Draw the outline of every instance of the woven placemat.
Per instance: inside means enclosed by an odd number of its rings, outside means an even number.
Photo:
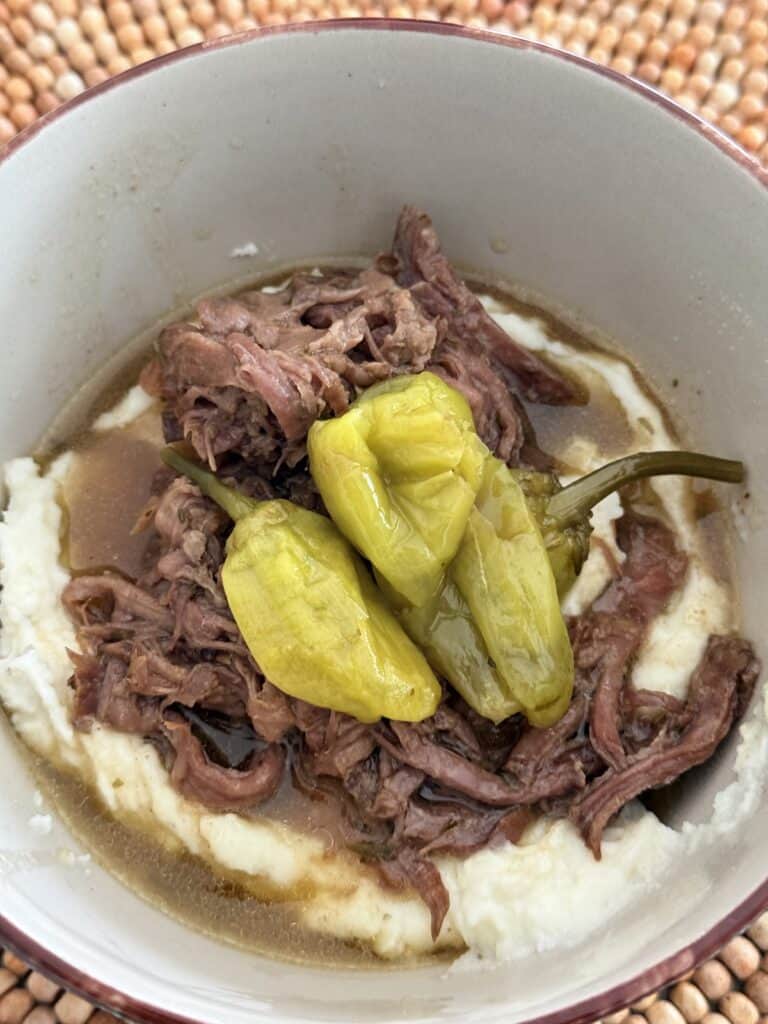
[[[0,0],[0,146],[38,117],[87,88],[150,58],[200,41],[259,26],[331,17],[388,16],[451,21],[526,36],[581,54],[650,83],[720,127],[768,165],[768,0],[702,0],[656,0],[616,2],[609,0],[565,0],[542,3],[519,0],[141,0]]]
[[[586,56],[654,85],[725,131],[768,166],[768,0],[728,2],[721,0],[649,0],[642,2],[599,0],[567,0],[538,3],[513,0],[136,0],[0,0],[0,147],[37,118],[91,86],[155,56],[208,39],[259,26],[332,17],[387,16],[450,21],[525,36]],[[733,939],[718,955],[673,987],[605,1020],[612,1024],[768,1024],[768,917],[765,913],[745,935]],[[62,989],[6,951],[0,969],[0,1024],[106,1024],[117,1019]]]

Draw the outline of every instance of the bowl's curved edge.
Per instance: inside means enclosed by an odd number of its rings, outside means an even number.
[[[81,94],[42,117],[12,139],[0,153],[0,167],[52,123],[110,90],[166,65],[206,52],[275,36],[345,30],[401,31],[459,37],[476,42],[534,51],[575,64],[653,102],[717,148],[764,187],[768,187],[768,172],[756,159],[712,125],[682,107],[652,87],[578,55],[521,37],[468,28],[455,24],[411,20],[355,18],[272,26],[240,33],[165,54],[129,70]],[[674,981],[717,952],[728,939],[745,928],[768,904],[768,877],[751,894],[703,936],[629,980],[571,1006],[531,1019],[523,1024],[586,1024],[634,1003],[651,992]],[[110,987],[69,964],[16,927],[0,914],[0,943],[58,983],[102,1007],[139,1024],[202,1024],[191,1018],[146,1003]]]
[[[604,992],[563,1009],[529,1019],[522,1024],[588,1024],[633,1004],[658,989],[676,981],[699,964],[716,954],[728,940],[748,926],[768,904],[768,879],[732,911],[699,939],[644,971]],[[61,985],[99,1006],[137,1024],[204,1024],[194,1019],[144,1002],[101,982],[63,960],[0,915],[0,943],[32,966]]]

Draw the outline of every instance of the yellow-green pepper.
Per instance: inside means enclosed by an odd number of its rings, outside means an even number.
[[[560,598],[571,587],[589,550],[589,508],[616,488],[646,476],[676,473],[738,483],[745,475],[741,463],[681,451],[635,454],[610,464],[562,489],[555,475],[524,469],[506,470],[494,459],[488,466],[488,473],[496,478],[497,490],[507,491],[510,478],[518,484],[541,532]],[[428,603],[418,610],[398,603],[394,594],[384,588],[407,632],[425,653],[432,664],[480,715],[497,722],[522,709],[534,725],[545,725],[557,720],[567,707],[570,688],[566,686],[549,706],[523,709],[492,658],[468,604],[454,579],[455,562],[438,591]],[[485,568],[476,564],[468,572],[479,580],[485,578]],[[478,506],[487,511],[485,490],[477,497]],[[550,613],[555,616],[550,594]],[[514,500],[511,492],[506,500]]]
[[[591,531],[588,512],[572,522],[562,523],[548,514],[549,500],[563,489],[554,474],[522,468],[518,468],[510,471],[521,488],[540,528],[557,586],[558,594],[562,599],[573,584],[589,552],[589,539]]]
[[[523,707],[498,671],[464,597],[453,579],[453,567],[449,567],[442,584],[426,604],[418,608],[397,602],[396,595],[378,579],[380,585],[394,607],[407,633],[422,650],[435,670],[448,681],[475,711],[497,724],[511,715],[521,711]],[[582,520],[575,526],[560,530],[551,527],[542,537],[560,597],[570,588],[586,555],[589,535],[588,520]],[[546,521],[547,498],[560,489],[554,475],[523,469],[506,471],[519,484],[529,508],[539,526]],[[553,706],[527,711],[535,725],[553,719],[567,707],[571,687],[565,687]]]
[[[294,697],[371,722],[383,716],[402,721],[419,721],[435,713],[441,697],[441,687],[420,650],[412,643],[378,591],[360,558],[328,518],[282,500],[257,501],[241,495],[169,448],[163,457],[174,469],[190,477],[236,521],[228,540],[221,578],[228,604],[245,642],[262,671],[275,686]]]
[[[434,596],[422,607],[404,606],[399,610],[398,616],[406,631],[423,652],[434,669],[449,682],[475,711],[497,724],[511,715],[520,711],[521,707],[494,667],[482,636],[474,622],[468,606],[453,580],[449,569],[443,582]]]
[[[342,417],[316,422],[309,431],[308,446],[311,472],[327,508],[338,528],[370,562],[395,591],[416,607],[432,598],[462,539],[488,453],[475,433],[471,410],[462,395],[429,371],[416,375],[393,378],[368,389]]]
[[[463,597],[499,676],[531,722],[545,726],[557,720],[568,706],[572,690],[574,672],[573,657],[566,626],[560,609],[556,584],[544,542],[535,517],[520,486],[508,466],[496,459],[490,459],[463,539],[451,568],[451,577]]]

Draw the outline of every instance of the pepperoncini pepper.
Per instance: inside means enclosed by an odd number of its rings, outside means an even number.
[[[473,709],[496,724],[521,710],[520,705],[502,679],[493,664],[482,636],[473,619],[467,603],[452,579],[450,569],[435,595],[422,607],[403,606],[397,614],[407,633],[425,654],[429,662],[438,673],[445,678]]]
[[[533,725],[546,726],[558,720],[569,704],[573,682],[573,660],[567,633],[559,607],[557,588],[549,556],[533,510],[514,473],[498,460],[489,456],[483,482],[456,557],[448,569],[444,581],[431,600],[419,609],[402,605],[398,611],[399,620],[433,665],[479,714],[497,723],[521,710]]]
[[[344,535],[372,563],[382,578],[412,605],[421,606],[433,596],[447,567],[459,548],[481,479],[488,452],[475,433],[471,410],[461,394],[430,372],[390,379],[368,389],[342,417],[315,422],[309,432],[308,445],[311,472],[331,517]]]
[[[562,598],[574,583],[589,550],[589,541],[591,530],[588,511],[573,522],[561,523],[547,514],[550,499],[562,489],[555,474],[516,467],[511,473],[521,488],[540,528],[557,585],[558,595]]]
[[[588,509],[619,486],[650,475],[681,474],[739,483],[745,474],[741,463],[698,454],[679,452],[658,452],[633,455],[609,464],[562,489],[553,475],[525,469],[508,470],[494,459],[487,470],[495,475],[497,489],[506,490],[511,478],[518,484],[540,529],[560,598],[571,587],[587,555],[590,530]],[[499,663],[492,656],[463,591],[456,585],[456,561],[433,598],[421,608],[398,607],[398,615],[407,632],[421,648],[436,671],[446,678],[474,710],[496,723],[522,709],[534,725],[546,725],[557,720],[566,708],[570,689],[566,687],[551,705],[527,709],[504,678]],[[479,563],[465,572],[465,583],[473,577],[491,583],[484,566]],[[483,490],[476,503],[485,509]]]
[[[190,477],[236,521],[229,538],[221,578],[229,606],[250,652],[272,684],[292,696],[371,722],[383,716],[404,721],[419,721],[435,713],[441,697],[441,688],[423,655],[409,639],[376,588],[362,561],[328,518],[282,500],[257,501],[235,492],[207,471],[183,458],[174,449],[166,449],[162,457],[172,468]]]
[[[557,588],[547,552],[534,513],[513,472],[500,461],[488,455],[483,480],[458,551],[439,587],[425,604],[418,607],[407,605],[377,572],[377,579],[409,635],[423,650],[433,668],[447,680],[479,714],[497,723],[521,710],[533,724],[543,726],[558,720],[569,704],[573,682],[573,660],[568,636],[558,603]]]
[[[570,700],[574,674],[573,655],[560,607],[554,575],[538,524],[521,488],[508,466],[493,457],[487,461],[484,478],[461,545],[450,570],[451,578],[465,602],[497,672],[509,694],[534,725],[550,725],[562,715]]]

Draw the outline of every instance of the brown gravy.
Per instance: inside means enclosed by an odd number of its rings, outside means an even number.
[[[152,479],[159,466],[157,451],[160,438],[156,414],[150,412],[128,428],[103,432],[90,431],[76,443],[74,461],[63,488],[63,497],[68,514],[65,553],[69,568],[75,575],[109,569],[135,579],[141,572],[145,553],[150,537],[149,531],[135,533],[134,527],[149,497]]]
[[[71,775],[53,768],[37,758],[32,766],[41,790],[74,834],[85,843],[95,860],[153,905],[184,924],[221,941],[255,953],[297,962],[372,969],[389,966],[364,946],[310,931],[299,920],[302,893],[284,894],[278,899],[273,891],[256,894],[238,882],[236,876],[226,877],[213,872],[203,861],[187,853],[168,850],[159,840],[122,823],[106,812],[87,786]],[[301,802],[291,799],[292,809],[286,820],[297,827],[307,827],[300,814]],[[280,793],[272,802],[278,809],[282,798]]]

